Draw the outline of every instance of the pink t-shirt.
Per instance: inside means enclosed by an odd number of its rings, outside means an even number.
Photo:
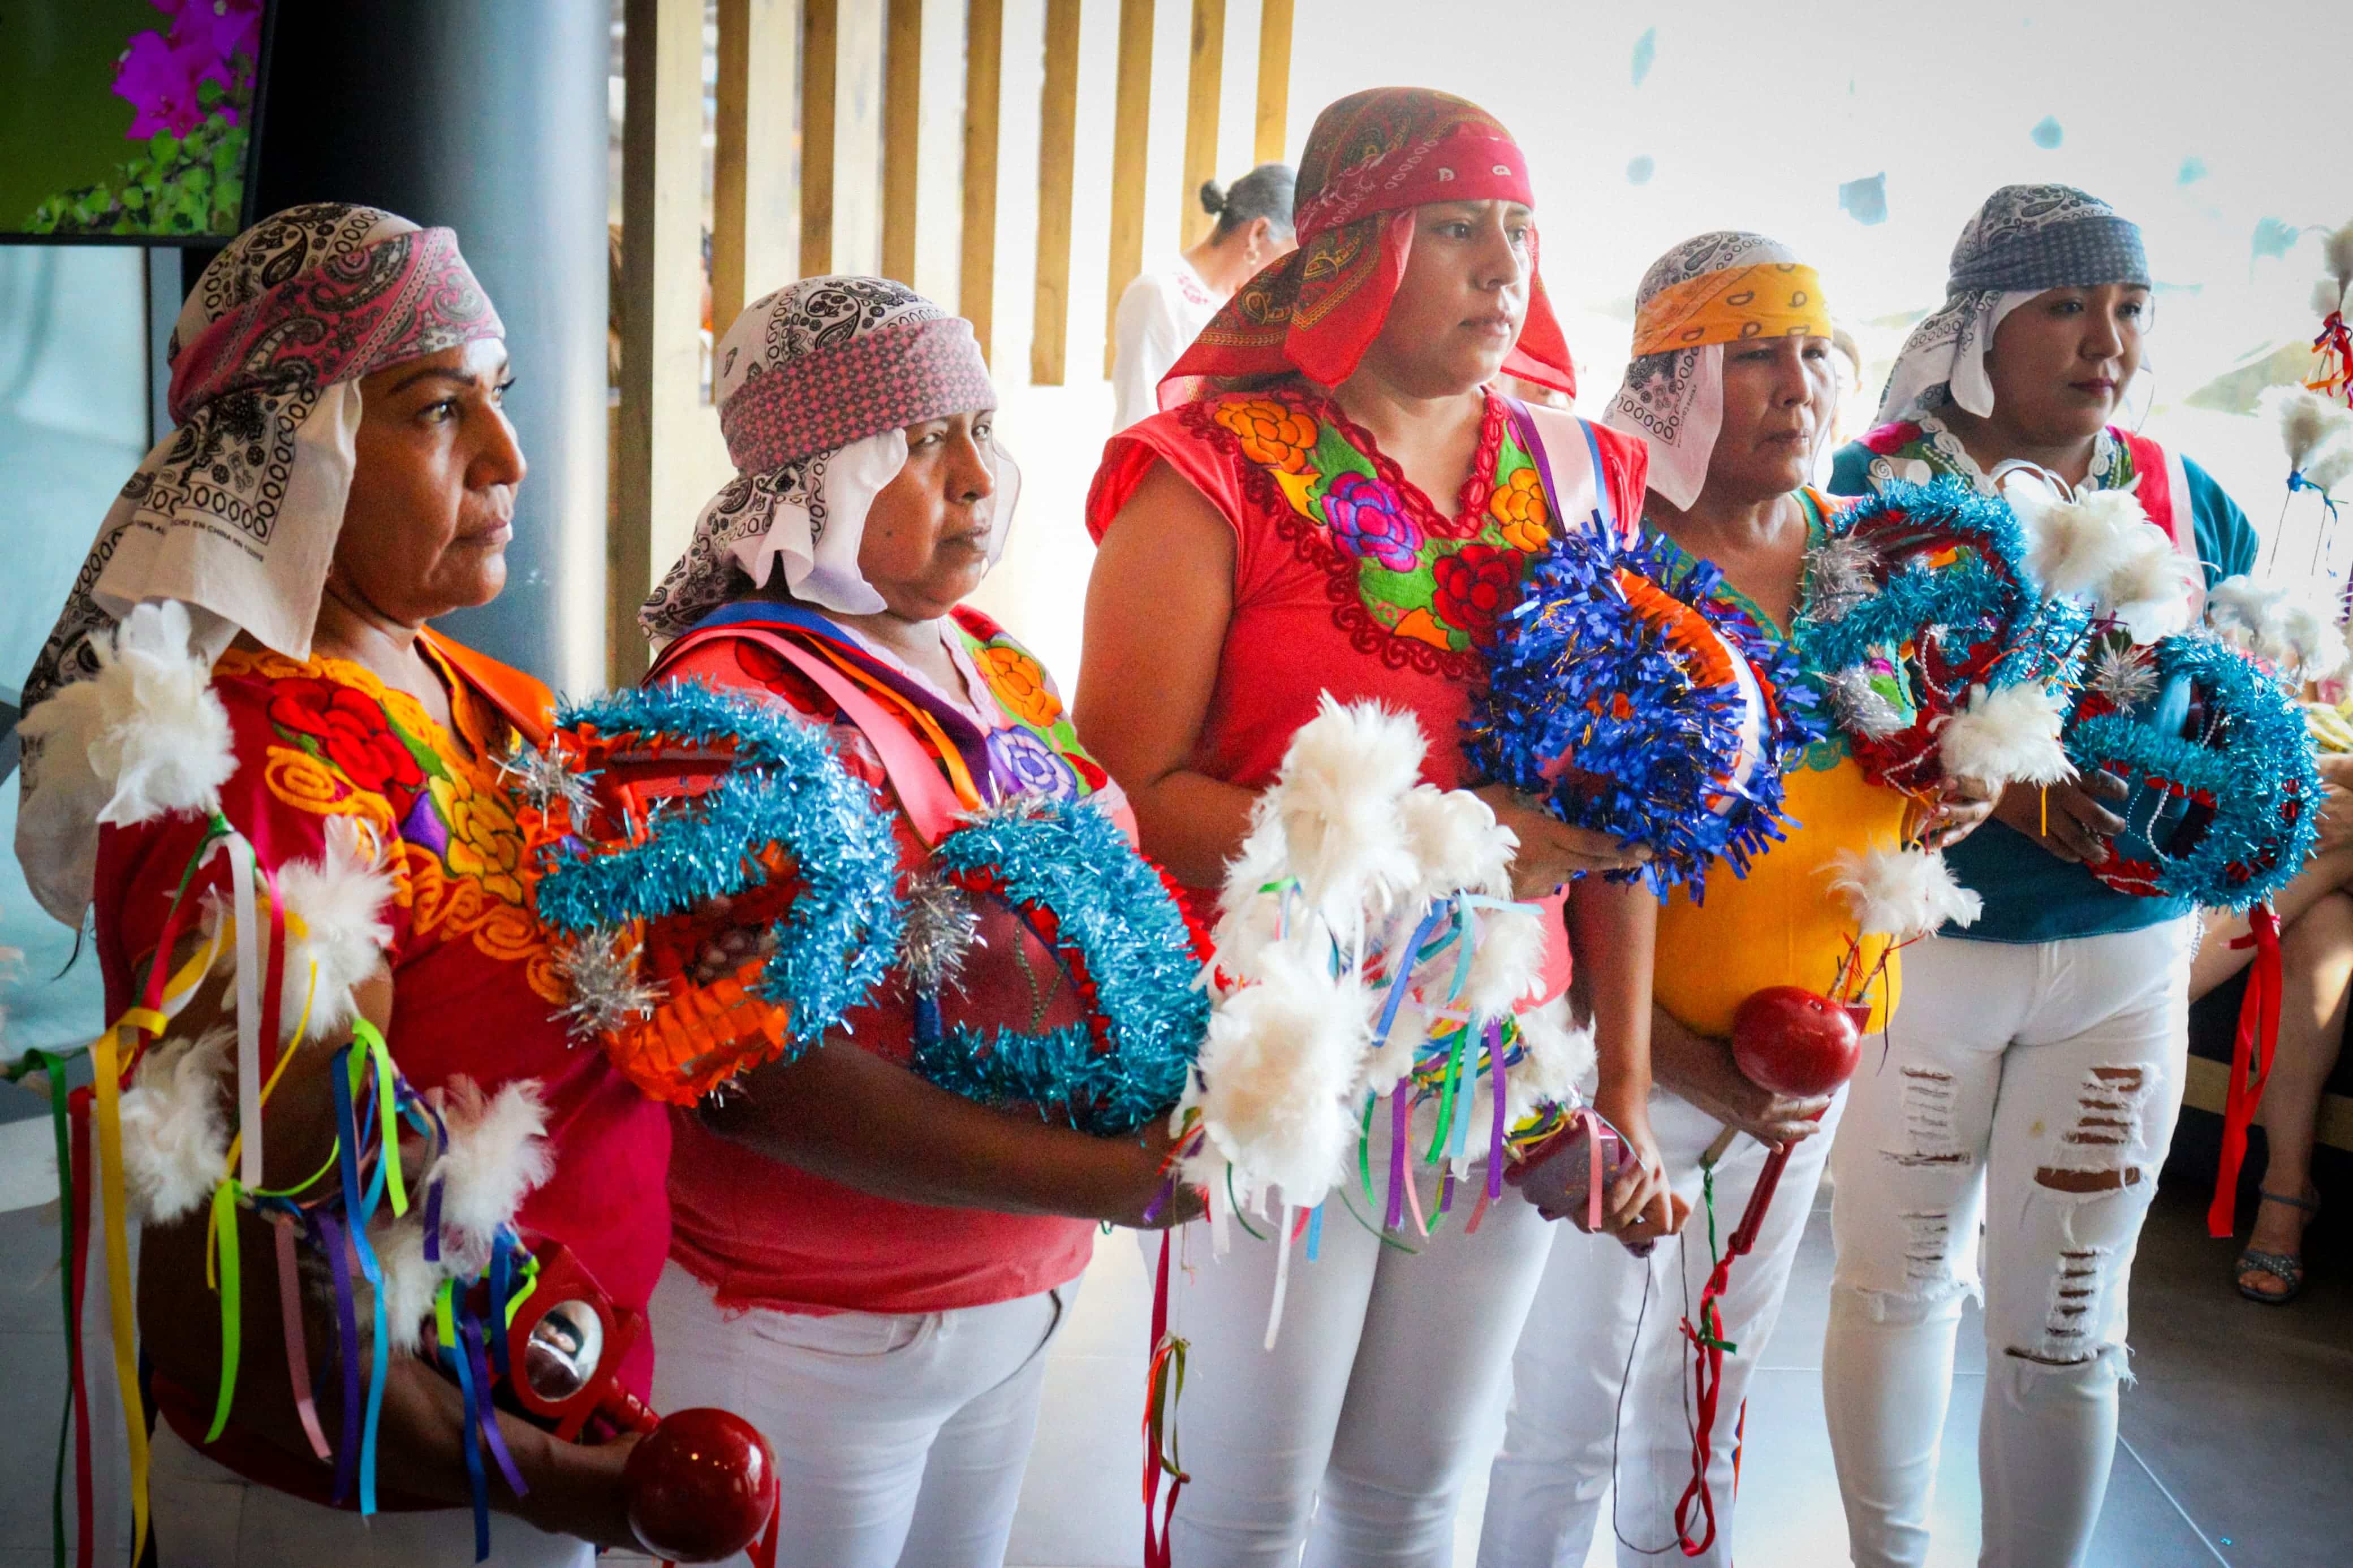
[[[925,1205],[867,1193],[754,1152],[708,1130],[691,1109],[676,1111],[670,1187],[675,1219],[672,1257],[711,1289],[723,1305],[798,1311],[938,1312],[1009,1300],[1069,1282],[1087,1266],[1094,1226],[1086,1220]],[[964,754],[970,776],[1088,795],[1117,790],[1077,745],[1058,695],[1036,660],[978,612],[959,609],[965,691],[943,694],[845,633],[822,638],[828,647],[930,710]],[[967,958],[961,994],[941,999],[950,1021],[1042,1031],[1084,1017],[1051,952],[1007,911],[983,907],[980,945]],[[839,752],[849,769],[875,787],[879,805],[896,812],[879,755],[806,676],[754,639],[708,631],[681,640],[649,679],[700,679],[717,687],[758,692],[832,727]],[[849,1014],[849,1035],[818,1048],[864,1048],[901,1063],[913,1058],[913,999],[899,970],[867,1005]],[[904,864],[913,868],[923,849],[903,817],[896,819]],[[813,646],[820,638],[805,626],[763,625]],[[935,742],[918,733],[935,759]]]

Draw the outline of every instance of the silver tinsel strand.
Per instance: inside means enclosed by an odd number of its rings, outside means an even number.
[[[1850,536],[1838,536],[1827,540],[1809,552],[1806,565],[1810,614],[1819,620],[1836,621],[1878,592],[1873,571],[1877,560],[1871,546]]]
[[[965,963],[973,948],[987,945],[979,931],[979,915],[962,889],[936,875],[924,872],[911,879],[905,889],[906,912],[900,954],[919,994],[936,997],[961,987]]]
[[[1831,672],[1825,681],[1832,707],[1845,729],[1865,739],[1880,739],[1902,731],[1908,722],[1888,698],[1873,684],[1870,670],[1861,666]]]
[[[517,789],[535,808],[543,812],[559,797],[565,803],[576,822],[592,814],[596,805],[587,785],[594,773],[575,773],[553,751],[542,751],[518,739],[513,751],[497,763],[503,776],[515,782]]]
[[[646,983],[638,976],[642,945],[626,940],[618,931],[592,931],[573,942],[557,944],[554,960],[556,972],[568,986],[571,999],[551,1017],[565,1020],[575,1038],[596,1038],[614,1033],[629,1023],[649,1017],[665,994],[662,987]]]
[[[2119,709],[2129,711],[2156,694],[2158,684],[2158,673],[2151,661],[2137,656],[2132,649],[2111,647],[2100,650],[2086,683],[2089,688],[2116,704]]]

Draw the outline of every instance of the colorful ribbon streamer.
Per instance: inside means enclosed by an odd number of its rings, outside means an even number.
[[[2282,970],[2276,915],[2267,903],[2251,909],[2249,933],[2232,942],[2233,949],[2255,949],[2234,1037],[2232,1068],[2226,1093],[2223,1134],[2215,1189],[2208,1212],[2209,1235],[2221,1239],[2234,1236],[2238,1181],[2253,1119],[2259,1107],[2273,1063],[2282,1003]]]

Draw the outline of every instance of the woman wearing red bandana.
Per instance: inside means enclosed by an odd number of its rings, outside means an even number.
[[[1440,787],[1474,785],[1457,742],[1502,613],[1514,602],[1526,561],[1563,527],[1630,527],[1639,516],[1647,461],[1640,442],[1489,390],[1501,373],[1574,393],[1573,367],[1540,282],[1525,158],[1500,124],[1470,103],[1422,89],[1382,89],[1345,98],[1319,116],[1300,165],[1299,250],[1247,283],[1162,383],[1163,413],[1113,438],[1089,499],[1088,526],[1101,547],[1090,591],[1079,729],[1134,804],[1145,848],[1207,904],[1243,837],[1252,801],[1324,692],[1412,712],[1430,743],[1424,777]],[[1192,1345],[1179,1423],[1191,1477],[1174,1511],[1173,1552],[1186,1565],[1295,1563],[1360,1565],[1449,1563],[1455,1499],[1503,1394],[1512,1346],[1543,1268],[1550,1233],[1535,1208],[1512,1196],[1470,1229],[1448,1226],[1405,1251],[1335,1215],[1314,1262],[1291,1270],[1280,1348],[1261,1350],[1277,1248],[1246,1241],[1172,1278],[1169,1329]],[[1646,1118],[1652,903],[1646,892],[1588,876],[1565,900],[1581,994],[1599,1034],[1599,1110],[1630,1134],[1641,1163],[1609,1192],[1608,1224],[1628,1240],[1662,1226],[1667,1206]],[[1515,891],[1543,899],[1579,874],[1633,866],[1636,855],[1492,786],[1480,792],[1519,838]]]

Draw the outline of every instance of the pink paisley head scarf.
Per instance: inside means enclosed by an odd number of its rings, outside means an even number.
[[[195,653],[215,659],[241,628],[278,653],[305,658],[353,478],[361,377],[475,340],[504,338],[502,323],[459,253],[454,235],[367,206],[319,202],[285,209],[242,232],[205,268],[171,335],[168,408],[176,427],[152,450],[111,507],[24,689],[28,710],[97,668],[91,647],[142,602],[179,601],[188,607]],[[74,802],[41,798],[37,747],[26,745],[17,847],[37,897],[61,919],[76,922],[89,892],[88,823],[74,818]]]
[[[778,577],[798,600],[846,615],[874,614],[887,607],[857,567],[867,510],[906,462],[904,427],[956,414],[993,410],[998,400],[969,324],[897,282],[864,277],[828,276],[800,280],[747,306],[717,346],[714,389],[723,435],[739,474],[703,509],[689,547],[639,610],[639,626],[657,645],[681,635],[719,606]],[[996,487],[989,560],[1002,554],[1019,489],[1018,469],[1000,445],[991,451]]]

